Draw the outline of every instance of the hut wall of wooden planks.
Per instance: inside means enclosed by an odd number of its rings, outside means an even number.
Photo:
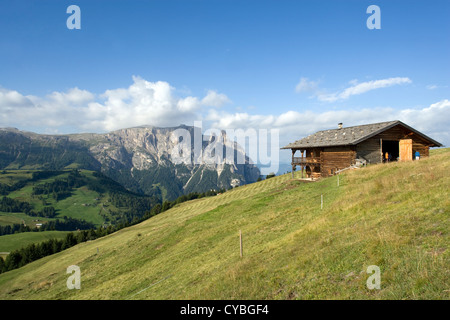
[[[324,148],[321,152],[321,176],[325,176],[332,175],[338,170],[348,167],[355,164],[356,156],[356,152],[353,147],[333,147],[329,148]]]

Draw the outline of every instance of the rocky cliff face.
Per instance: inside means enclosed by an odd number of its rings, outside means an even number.
[[[60,169],[70,167],[77,167],[101,171],[134,192],[157,195],[165,199],[172,199],[190,192],[202,192],[212,189],[218,189],[250,183],[256,181],[260,174],[259,169],[251,163],[244,151],[228,141],[224,132],[217,137],[204,137],[198,128],[183,126],[172,128],[140,127],[117,130],[106,134],[40,135],[20,131],[13,129],[0,129],[0,168],[17,168]],[[230,158],[231,149],[233,153]]]

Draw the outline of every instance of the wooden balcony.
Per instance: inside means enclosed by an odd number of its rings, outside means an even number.
[[[292,160],[292,164],[295,165],[320,165],[320,158],[318,157],[293,157]]]

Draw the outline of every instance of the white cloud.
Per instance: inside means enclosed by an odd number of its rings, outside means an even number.
[[[428,85],[425,87],[429,90],[433,90],[442,88],[446,88],[449,86],[444,85],[440,85],[430,84],[432,85]]]
[[[409,78],[405,77],[397,77],[393,78],[369,81],[353,85],[343,90],[343,91],[330,94],[318,94],[317,96],[318,100],[328,102],[334,102],[338,100],[344,100],[354,95],[358,95],[372,90],[408,83],[412,82]],[[356,83],[354,79],[351,83]]]
[[[444,99],[429,106],[422,109],[406,109],[398,111],[398,119],[428,135],[432,138],[442,143],[447,146],[450,146],[450,133],[448,129],[450,126],[450,100]]]
[[[174,94],[174,89],[166,82],[161,81],[153,82],[148,81],[139,77],[133,77],[133,83],[130,87],[106,91],[102,96],[106,100],[102,103],[97,102],[89,104],[90,111],[99,116],[93,119],[98,123],[103,130],[111,130],[147,124],[157,126],[171,126],[196,119],[196,112],[201,106],[198,98],[190,96],[183,98],[176,97]],[[88,122],[84,127],[91,126]]]
[[[316,91],[318,86],[318,82],[316,81],[311,81],[306,78],[302,77],[300,80],[300,81],[296,86],[295,90],[297,91],[295,92],[312,92]]]
[[[4,88],[0,88],[0,106],[4,106],[9,109],[12,108],[18,107],[19,108],[32,106],[33,102],[29,99],[26,97],[20,94],[19,92],[5,89]],[[3,110],[1,111],[5,111],[7,110]]]
[[[185,112],[190,112],[195,111],[201,108],[201,104],[198,98],[189,96],[183,99],[180,99],[177,103],[177,107],[180,111]]]
[[[296,92],[312,92],[315,97],[320,101],[325,102],[334,102],[340,100],[345,100],[349,98],[354,95],[358,95],[373,90],[392,86],[397,85],[410,83],[412,82],[409,78],[405,77],[395,77],[391,78],[370,81],[359,83],[356,78],[348,82],[351,86],[341,91],[336,92],[332,93],[326,93],[318,87],[318,81],[311,81],[306,78],[301,78],[300,82],[296,85]]]
[[[141,125],[166,126],[175,126],[182,123],[186,124],[200,118],[201,110],[206,107],[219,107],[231,101],[225,94],[211,90],[202,98],[192,96],[180,97],[175,95],[176,90],[165,81],[150,82],[139,77],[133,77],[133,83],[127,88],[110,89],[99,95],[75,87],[65,92],[54,92],[44,97],[26,96],[16,91],[0,88],[0,126],[39,127],[44,131],[50,131],[64,127],[68,130],[100,132]]]
[[[206,95],[201,101],[204,106],[210,106],[219,108],[226,104],[231,102],[231,100],[224,94],[220,94],[213,90],[209,90]]]
[[[92,101],[95,97],[95,95],[85,90],[81,90],[76,87],[71,89],[70,89],[65,93],[58,92],[54,92],[47,96],[47,99],[59,104],[67,104],[65,103],[76,105],[84,104],[84,103]]]

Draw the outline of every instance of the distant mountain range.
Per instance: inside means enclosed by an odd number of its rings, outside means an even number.
[[[183,129],[193,137],[195,133],[201,135],[201,149],[203,153],[210,145],[210,137],[206,137],[196,128],[182,125],[178,127],[166,128],[160,128],[147,126],[123,129],[103,134],[88,133],[78,134],[56,135],[39,134],[23,131],[13,128],[0,128],[0,169],[16,169],[59,170],[76,168],[99,171],[118,182],[131,191],[148,195],[154,195],[165,200],[172,200],[182,195],[192,192],[204,192],[212,189],[216,190],[255,182],[260,175],[260,170],[253,164],[241,148],[235,148],[235,154],[230,160],[215,155],[213,163],[202,163],[194,152],[194,138],[191,142],[191,154],[187,156],[192,160],[182,163],[173,159],[173,151],[177,144],[173,140],[172,133],[178,129]],[[233,142],[228,142],[223,132],[224,146],[231,146]],[[238,163],[238,158],[245,159],[244,163]]]

